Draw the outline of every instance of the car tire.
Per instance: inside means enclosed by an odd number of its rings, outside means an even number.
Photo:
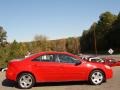
[[[19,75],[17,81],[18,88],[25,89],[29,89],[33,87],[35,83],[35,79],[32,74],[28,73],[23,73]]]
[[[105,81],[105,77],[104,73],[100,70],[95,70],[91,72],[89,76],[89,81],[91,85],[99,85],[103,83]]]

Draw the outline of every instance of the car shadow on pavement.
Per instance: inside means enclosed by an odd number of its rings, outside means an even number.
[[[54,82],[42,83],[38,83],[33,87],[40,87],[38,86],[42,87],[53,86],[67,86],[71,85],[69,86],[74,85],[91,85],[86,81],[69,81],[67,82]]]
[[[2,81],[2,86],[9,87],[16,87],[16,83],[13,81],[11,81],[6,79]]]
[[[55,86],[63,86],[76,85],[88,85],[90,84],[86,81],[71,81],[67,82],[57,82],[43,83],[39,83],[35,84],[34,88],[35,87],[42,87]],[[16,82],[7,80],[8,79],[6,79],[2,81],[2,86],[9,87],[13,87],[18,88]]]

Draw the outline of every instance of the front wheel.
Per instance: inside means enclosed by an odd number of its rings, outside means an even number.
[[[105,76],[103,72],[99,70],[95,70],[90,74],[89,78],[90,84],[95,85],[99,85],[104,82],[105,78]]]
[[[23,74],[19,75],[18,80],[17,78],[18,87],[22,89],[27,89],[32,88],[33,84],[34,86],[35,80],[34,78],[31,74],[27,73],[21,73]]]

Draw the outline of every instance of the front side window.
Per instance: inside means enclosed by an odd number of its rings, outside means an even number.
[[[67,55],[61,54],[63,55],[58,55],[59,59],[60,62],[65,63],[75,63],[76,59],[73,57]]]
[[[55,62],[55,55],[43,55],[41,56],[36,58],[32,61],[36,61],[47,62]]]

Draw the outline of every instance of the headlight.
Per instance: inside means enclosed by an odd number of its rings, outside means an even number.
[[[105,65],[105,68],[110,69],[111,69],[111,67],[107,65]]]

